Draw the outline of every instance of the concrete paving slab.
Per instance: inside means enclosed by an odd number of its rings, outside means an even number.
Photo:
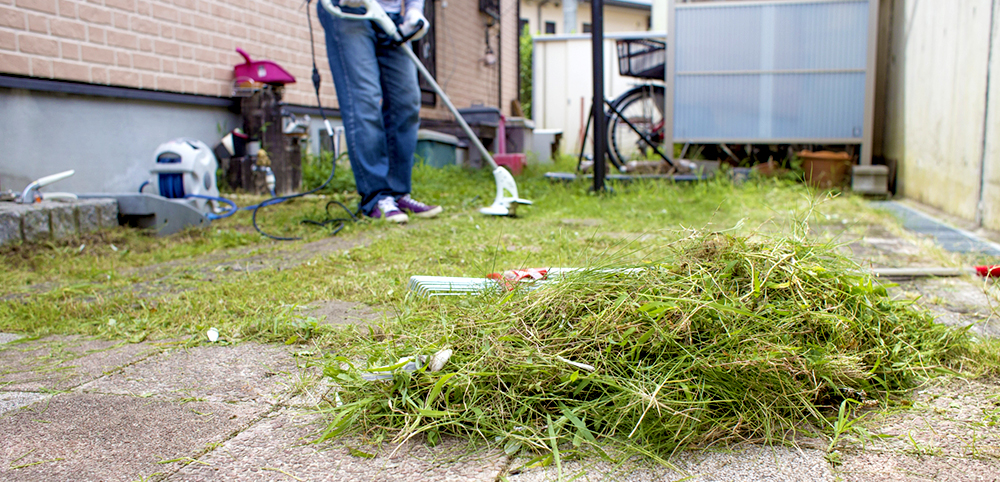
[[[292,392],[298,369],[292,355],[283,347],[250,343],[235,345],[207,345],[190,348],[173,348],[128,367],[118,373],[111,374],[80,387],[81,391],[103,393],[127,394],[164,400],[194,399],[223,402],[237,402],[254,401],[271,404],[280,402]]]
[[[151,343],[134,344],[77,337],[53,336],[21,343],[0,345],[0,391],[38,391],[45,390],[60,391],[70,389],[149,356],[162,349]]]
[[[303,314],[317,318],[321,323],[333,326],[364,325],[377,322],[384,318],[382,314],[375,311],[365,304],[335,300],[319,301],[303,308]]]
[[[50,395],[31,392],[0,392],[0,416],[5,413],[31,404],[48,398]]]
[[[8,333],[0,333],[0,344],[8,343],[19,339],[24,336],[16,334]]]
[[[725,451],[689,451],[679,454],[671,460],[677,470],[655,465],[648,461],[642,460],[616,465],[600,460],[566,461],[562,463],[562,480],[599,481],[683,481],[702,482],[745,481],[750,482],[773,481],[834,481],[829,463],[825,460],[823,451],[813,449],[776,446],[740,445]],[[506,476],[510,482],[537,482],[561,480],[556,466],[528,469]],[[525,460],[511,464],[512,469],[516,470]]]
[[[254,404],[232,404],[205,402],[171,403],[125,396],[69,393],[55,396],[47,403],[39,404],[10,413],[0,419],[0,480],[80,480],[123,481],[140,479],[156,473],[169,474],[209,450],[210,444],[219,443],[247,426],[269,408]]]
[[[434,448],[428,447],[422,440],[407,442],[397,449],[389,446],[377,451],[374,459],[351,455],[349,447],[370,451],[353,440],[346,439],[324,444],[309,443],[324,426],[319,414],[290,410],[274,412],[199,460],[198,464],[190,464],[168,478],[169,481],[254,481],[277,480],[372,481],[495,481],[506,463],[506,458],[500,451],[482,452],[470,452],[463,441],[448,438]]]
[[[837,469],[836,474],[839,480],[847,482],[896,481],[914,482],[919,481],[954,482],[988,481],[997,481],[1000,473],[1000,460],[987,458],[929,456],[892,453],[866,452],[849,458]]]
[[[917,303],[931,312],[939,323],[954,326],[964,326],[971,325],[971,331],[982,336],[1000,337],[1000,320],[996,316],[1000,307],[987,293],[997,289],[974,278],[929,278],[900,282],[898,288],[911,298],[918,296]]]

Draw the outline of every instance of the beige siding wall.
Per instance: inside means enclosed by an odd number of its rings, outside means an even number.
[[[230,95],[233,65],[243,61],[234,48],[241,47],[254,58],[276,61],[300,81],[287,87],[285,100],[293,104],[316,105],[310,80],[311,62],[306,16],[301,0],[0,0],[0,73],[222,97]],[[497,82],[497,66],[484,66],[479,60],[485,51],[485,17],[478,12],[478,1],[451,0],[444,9],[438,1],[438,73],[459,107],[475,102],[497,105],[498,84],[502,84],[505,97],[516,95],[516,0],[502,0],[505,19],[504,82]],[[335,95],[327,64],[322,28],[312,14],[317,62],[323,77],[322,100],[325,106],[336,106]],[[428,109],[426,115],[437,116],[443,113]]]
[[[544,33],[545,22],[554,22],[556,26],[556,34],[582,33],[582,27],[584,23],[591,23],[591,9],[589,3],[578,3],[577,24],[571,29],[564,28],[564,18],[561,4],[547,3],[539,9],[537,0],[522,0],[521,9],[521,18],[528,19],[532,34]],[[649,10],[604,5],[604,29],[606,33],[646,31],[651,14]],[[539,22],[539,12],[541,16]]]
[[[884,0],[893,2],[891,32],[884,32],[881,41],[891,43],[886,88],[884,156],[899,161],[899,182],[903,195],[970,220],[976,219],[979,202],[982,164],[985,160],[991,177],[986,184],[987,191],[998,192],[996,163],[1000,161],[1000,111],[996,100],[1000,93],[991,97],[989,114],[987,114],[987,79],[991,33],[990,24],[992,0],[963,0],[959,2],[920,2],[913,0]],[[997,194],[989,194],[992,198],[984,224],[995,229],[1000,228],[1000,221],[997,217]],[[994,73],[991,91],[996,91],[1000,77]],[[999,49],[993,56],[993,71],[1000,60]],[[984,125],[987,149],[984,157]]]
[[[992,61],[989,67],[989,84],[987,109],[985,153],[983,157],[982,172],[981,185],[977,191],[981,193],[981,207],[980,220],[983,226],[989,229],[1000,231],[1000,37],[995,26],[991,36]],[[1000,0],[995,0],[994,9],[1000,14]]]

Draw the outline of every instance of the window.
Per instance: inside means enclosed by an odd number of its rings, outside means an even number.
[[[588,23],[583,23],[582,26],[582,33],[592,33],[592,24]]]
[[[519,26],[518,35],[521,35],[530,24],[529,20],[527,19],[523,18],[519,19]],[[529,31],[530,33],[530,28]]]
[[[556,26],[555,22],[551,22],[547,21],[546,23],[545,21],[545,33],[548,34],[555,34],[556,32]]]

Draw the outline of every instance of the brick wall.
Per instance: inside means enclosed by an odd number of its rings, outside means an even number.
[[[310,79],[312,65],[306,16],[301,0],[0,0],[0,73],[165,91],[229,97],[233,65],[243,61],[234,49],[241,46],[253,59],[272,59],[300,80],[287,88],[285,98],[291,104],[316,105]],[[438,1],[438,78],[459,108],[475,102],[497,105],[496,66],[484,66],[479,60],[485,51],[484,18],[478,11],[478,2],[471,0],[452,0],[448,2]],[[325,106],[336,106],[335,95],[327,64],[322,28],[313,13],[312,18],[318,67],[323,77],[322,100]],[[504,43],[516,53],[516,0],[502,0],[505,11]],[[516,54],[504,53],[504,96],[514,95],[516,86]],[[426,117],[447,117],[442,107],[425,110]]]
[[[503,53],[498,56],[500,61],[491,65],[485,64],[487,17],[479,12],[479,2],[474,0],[452,0],[445,2],[438,1],[436,5],[437,29],[437,80],[455,105],[460,108],[478,104],[497,106],[499,101],[498,86],[503,89],[503,102],[499,106],[505,113],[509,113],[510,101],[517,96],[517,0],[501,0],[502,20],[501,27],[495,26],[489,29],[490,45],[495,55],[499,53],[498,37],[499,29],[503,28],[501,39],[504,45]],[[423,116],[430,118],[451,118],[440,102],[438,108],[433,110],[425,109]],[[498,70],[502,67],[505,75],[501,83],[498,77]]]

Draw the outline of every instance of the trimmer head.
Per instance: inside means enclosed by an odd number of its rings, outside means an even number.
[[[519,198],[516,184],[511,173],[501,166],[494,167],[493,173],[497,189],[497,194],[493,204],[480,210],[481,214],[496,216],[514,216],[517,206],[521,204],[531,205],[532,201]]]

